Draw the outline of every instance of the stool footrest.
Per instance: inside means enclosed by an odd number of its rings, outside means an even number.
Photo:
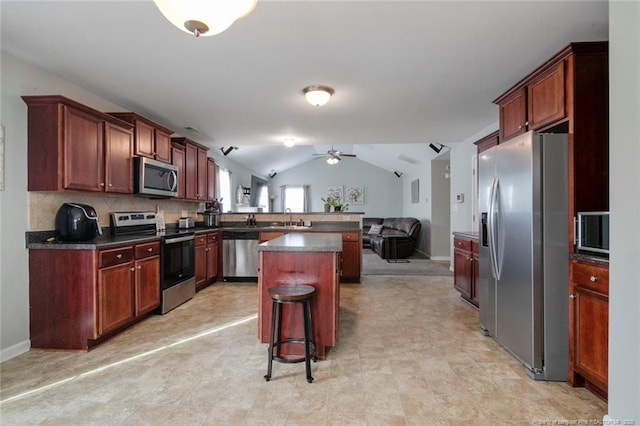
[[[277,350],[279,346],[284,344],[295,343],[304,345],[304,338],[288,338],[274,342],[272,352],[272,359],[281,363],[296,363],[303,362],[307,359],[304,355],[300,357],[296,358],[290,358],[274,355],[273,354],[273,350]],[[309,342],[310,348],[310,358],[315,361],[317,360],[316,355],[316,348],[314,342]]]

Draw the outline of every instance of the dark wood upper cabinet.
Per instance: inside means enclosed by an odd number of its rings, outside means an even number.
[[[24,96],[23,99],[28,106],[28,191],[48,191],[75,190],[102,192],[133,193],[133,173],[131,155],[133,144],[132,125],[117,118],[93,109],[62,96]]]
[[[499,144],[499,131],[495,131],[490,134],[473,143],[477,146],[477,153],[479,154]]]
[[[134,151],[135,155],[147,157],[168,163],[172,162],[171,153],[171,139],[172,131],[148,119],[133,112],[112,112],[111,115],[134,125],[135,127],[135,138]]]
[[[185,183],[185,199],[190,200],[203,201],[207,201],[207,154],[208,148],[193,141],[187,138],[181,137],[175,137],[171,139],[173,143],[184,147],[184,151],[185,159],[184,163]]]
[[[546,132],[567,133],[569,138],[569,213],[571,219],[580,211],[609,211],[609,150],[608,135],[609,131],[608,80],[608,41],[571,43],[539,66],[494,101],[499,107],[500,143],[528,130]],[[567,236],[573,245],[573,219],[568,226]]]
[[[185,180],[186,176],[185,171],[185,148],[183,145],[177,144],[172,143],[171,152],[172,160],[172,164],[178,167],[178,185],[177,183],[178,193],[177,198],[181,199],[185,199],[186,195],[185,188],[186,190],[186,184]]]

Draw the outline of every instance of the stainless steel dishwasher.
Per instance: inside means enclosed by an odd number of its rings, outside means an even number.
[[[258,271],[258,248],[259,232],[250,230],[223,230],[223,277],[224,281],[257,281]]]

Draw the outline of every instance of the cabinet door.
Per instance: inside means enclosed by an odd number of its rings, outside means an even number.
[[[136,261],[136,292],[136,314],[139,315],[146,313],[154,309],[160,305],[160,260],[159,256],[154,256]]]
[[[170,164],[172,160],[171,155],[171,134],[164,131],[160,129],[155,129],[155,156],[156,160],[165,162]]]
[[[259,234],[259,243],[262,243],[282,236],[286,234],[282,231],[261,231]]]
[[[561,62],[540,78],[529,85],[527,89],[528,112],[528,127],[535,130],[559,120],[565,118],[564,73],[564,62]]]
[[[197,149],[194,145],[186,144],[185,147],[185,198],[188,199],[197,200],[198,182],[197,168],[198,166],[198,156]]]
[[[135,317],[135,303],[134,290],[135,270],[133,261],[111,267],[98,269],[97,313],[98,335],[102,335],[119,327],[126,324]]]
[[[198,200],[205,200],[207,196],[207,165],[208,161],[207,156],[207,152],[205,149],[198,147],[197,150],[197,192],[196,196]]]
[[[574,292],[574,338],[574,370],[606,391],[608,378],[608,301],[606,296],[582,287],[575,287]]]
[[[216,185],[217,173],[217,167],[214,160],[208,157],[207,162],[207,176],[206,180],[207,184],[207,200],[212,201],[217,198],[217,189]]]
[[[454,288],[459,291],[464,298],[471,299],[471,292],[472,263],[471,252],[464,250],[454,249]]]
[[[70,107],[65,107],[64,120],[65,124],[64,129],[65,134],[64,155],[64,188],[88,191],[103,191],[104,185],[103,175],[104,177],[103,130],[103,121],[100,119]]]
[[[129,130],[105,121],[105,180],[106,184],[105,191],[109,192],[133,194],[133,133]]]
[[[217,277],[218,273],[218,245],[217,241],[207,245],[206,258],[207,271],[206,276],[207,281],[212,280]]]
[[[186,180],[185,167],[185,150],[174,147],[171,148],[172,154],[172,164],[178,167],[177,178],[178,179],[177,190],[178,193],[177,198],[184,199],[186,195],[185,191],[186,185],[185,178]]]
[[[359,279],[360,275],[360,246],[358,242],[347,242],[343,241],[342,246],[343,246],[342,259],[342,280],[350,280]]]
[[[500,103],[499,107],[500,127],[500,141],[504,141],[510,138],[523,133],[527,132],[526,107],[526,90],[523,88],[512,95]]]
[[[135,127],[135,154],[141,156],[150,158],[154,158],[154,140],[155,136],[154,131],[154,127],[141,120],[136,120]]]
[[[206,249],[205,244],[200,246],[196,246],[194,250],[195,254],[194,263],[196,286],[201,285],[205,283],[207,278]]]

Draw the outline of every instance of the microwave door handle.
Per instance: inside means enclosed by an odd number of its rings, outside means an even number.
[[[175,191],[177,186],[177,174],[175,171],[171,171],[168,178],[169,188],[171,191]]]

